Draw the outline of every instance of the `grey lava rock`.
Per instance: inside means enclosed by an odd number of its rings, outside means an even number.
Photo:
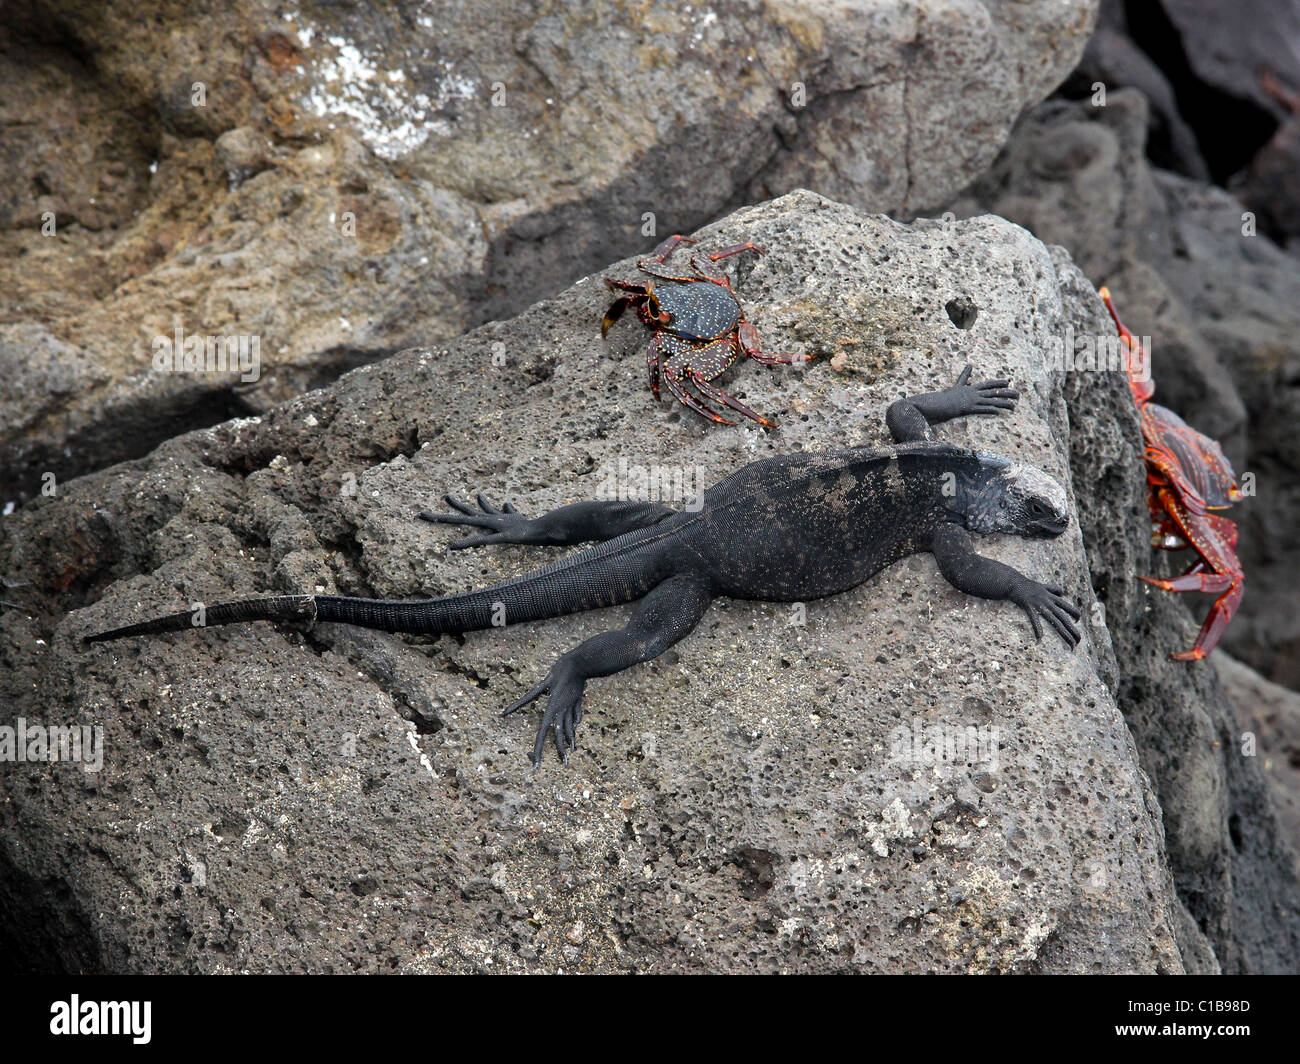
[[[0,260],[0,327],[39,327],[76,351],[82,375],[49,374],[49,389],[27,392],[17,420],[0,424],[0,502],[33,496],[47,472],[59,479],[139,454],[183,430],[261,411],[350,369],[518,311],[642,245],[647,233],[694,229],[737,205],[812,184],[869,209],[914,212],[944,203],[991,161],[1018,115],[1049,93],[1075,63],[1090,30],[1097,0],[987,0],[971,4],[906,0],[835,6],[806,0],[729,4],[659,4],[647,11],[586,1],[544,10],[533,3],[393,0],[358,5],[308,4],[290,9],[272,0],[198,6],[137,0],[88,8],[78,0],[37,0],[10,15],[0,38]],[[181,327],[191,337],[257,337],[261,356],[255,379],[212,368],[178,375],[153,365],[154,342]],[[0,378],[13,376],[23,354],[20,331],[0,351]]]
[[[1222,189],[1150,167],[1143,157],[1146,105],[1139,93],[1128,90],[1109,93],[1107,107],[1053,100],[1026,116],[995,164],[952,207],[958,217],[990,210],[1025,225],[1044,240],[1065,246],[1094,284],[1109,284],[1127,325],[1138,335],[1150,337],[1156,401],[1173,408],[1197,429],[1221,440],[1238,474],[1253,474],[1257,493],[1230,513],[1242,530],[1238,550],[1249,578],[1243,604],[1224,638],[1223,647],[1276,682],[1300,687],[1300,616],[1294,606],[1293,532],[1300,519],[1300,455],[1294,428],[1300,416],[1300,275],[1295,259],[1260,232],[1247,208]]]
[[[1199,627],[1180,598],[1138,581],[1139,575],[1173,575],[1185,566],[1150,548],[1150,524],[1136,410],[1122,374],[1070,373],[1064,390],[1069,412],[1074,484],[1093,586],[1104,609],[1120,676],[1114,691],[1160,799],[1169,861],[1181,901],[1211,944],[1223,972],[1294,972],[1300,964],[1300,887],[1293,845],[1243,723],[1208,662],[1187,663],[1170,660],[1169,654],[1191,647]],[[1071,304],[1087,309],[1074,323],[1075,335],[1102,336],[1113,328],[1099,302],[1087,302],[1087,289],[1075,290]],[[1056,248],[1058,264],[1070,261],[1063,249]]]
[[[568,647],[625,619],[624,607],[435,641],[323,626],[303,635],[260,624],[84,648],[82,634],[177,605],[279,589],[411,596],[461,590],[538,566],[552,553],[528,548],[447,552],[453,534],[413,519],[445,492],[481,491],[530,513],[584,498],[653,465],[707,483],[762,455],[884,442],[883,409],[896,396],[948,385],[964,365],[1014,378],[1023,395],[1015,416],[954,422],[944,437],[1032,462],[1071,484],[1067,376],[1042,356],[1069,325],[1096,321],[1100,309],[1079,271],[1018,227],[993,217],[909,227],[801,192],[736,213],[696,234],[705,249],[751,238],[770,253],[734,267],[739,296],[770,348],[823,355],[804,369],[738,366],[721,382],[781,427],[717,429],[646,389],[641,326],[622,322],[603,345],[597,327],[609,296],[598,276],[448,344],[409,350],[267,412],[173,439],[147,457],[72,481],[2,520],[0,573],[29,581],[26,610],[0,613],[0,702],[33,723],[58,715],[104,727],[103,767],[14,765],[0,779],[0,928],[26,945],[26,967],[187,971],[555,971],[1168,972],[1215,970],[1215,957],[1174,896],[1157,802],[1113,693],[1120,682],[1109,633],[1092,596],[1079,524],[1055,541],[987,537],[983,551],[1066,586],[1090,618],[1079,649],[1034,640],[1016,607],[969,598],[945,585],[928,554],[902,562],[850,593],[803,605],[718,601],[693,635],[656,661],[590,686],[575,756],[528,768],[534,720],[498,714]],[[952,761],[928,756],[959,730],[991,744]],[[947,305],[974,306],[958,326]]]
[[[1283,836],[1294,845],[1300,841],[1300,694],[1288,688],[1269,682],[1252,669],[1219,650],[1212,659],[1223,689],[1236,708],[1243,727],[1243,740],[1256,742],[1255,754],[1271,783],[1274,802]]]

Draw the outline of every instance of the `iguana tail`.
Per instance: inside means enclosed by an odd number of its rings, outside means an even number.
[[[317,622],[336,622],[386,631],[420,634],[458,633],[543,619],[633,601],[645,595],[667,575],[645,554],[632,549],[643,537],[631,532],[533,572],[480,590],[438,598],[414,600],[386,600],[320,595],[275,596],[210,605],[203,610],[176,613],[84,637],[88,643],[142,635],[260,620],[311,625]]]

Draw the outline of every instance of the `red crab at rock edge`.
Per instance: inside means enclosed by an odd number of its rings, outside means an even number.
[[[1150,401],[1156,387],[1148,374],[1135,373],[1131,361],[1128,376],[1141,421],[1148,486],[1148,503],[1152,518],[1152,546],[1166,550],[1194,549],[1198,559],[1180,576],[1173,579],[1139,578],[1168,592],[1199,591],[1219,595],[1209,612],[1191,650],[1170,655],[1178,661],[1203,660],[1213,650],[1239,606],[1244,590],[1244,572],[1235,551],[1239,533],[1235,522],[1209,511],[1224,509],[1243,498],[1232,468],[1218,443],[1187,425],[1176,413]],[[1119,319],[1106,287],[1098,289],[1122,340],[1139,365],[1150,366],[1141,345]]]
[[[643,282],[606,279],[607,287],[619,295],[605,313],[601,329],[603,338],[628,307],[634,307],[638,318],[654,332],[646,352],[650,388],[658,400],[661,376],[669,392],[688,409],[713,422],[726,425],[738,424],[711,410],[704,400],[710,400],[770,428],[774,424],[712,383],[743,354],[764,365],[802,364],[815,356],[762,353],[757,329],[747,321],[726,275],[712,264],[745,251],[766,254],[760,246],[746,242],[706,255],[692,254],[689,272],[669,267],[665,262],[677,246],[695,241],[675,234],[662,242],[648,258],[639,260],[638,268],[652,279]]]

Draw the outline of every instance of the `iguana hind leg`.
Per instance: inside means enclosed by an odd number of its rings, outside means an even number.
[[[593,541],[604,541],[656,523],[675,513],[674,509],[655,503],[618,500],[580,502],[556,509],[534,519],[525,518],[507,502],[498,510],[479,492],[477,510],[448,494],[444,500],[458,512],[448,513],[421,512],[419,518],[434,523],[465,525],[492,530],[490,534],[471,536],[448,544],[452,550],[491,544],[518,544],[564,546]]]
[[[607,676],[655,658],[692,631],[706,611],[714,595],[705,581],[693,574],[680,574],[663,581],[642,599],[626,628],[591,637],[559,658],[544,679],[504,711],[502,716],[511,714],[544,694],[550,694],[535,741],[532,759],[535,766],[540,764],[548,732],[553,733],[556,748],[562,759],[575,747],[575,730],[582,717],[582,699],[587,679]]]

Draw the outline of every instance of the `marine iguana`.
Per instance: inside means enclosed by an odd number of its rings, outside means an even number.
[[[1081,616],[1059,586],[1044,585],[1001,563],[975,554],[970,532],[1056,537],[1069,525],[1067,495],[1049,475],[1004,457],[938,442],[930,426],[961,416],[992,415],[1013,409],[1019,395],[1004,378],[969,385],[969,364],[951,388],[898,400],[888,408],[886,423],[897,445],[773,457],[748,464],[704,492],[701,506],[677,511],[654,502],[600,501],[576,502],[530,520],[507,504],[499,511],[478,494],[479,511],[446,496],[455,513],[420,513],[424,520],[491,530],[450,544],[455,549],[498,543],[562,546],[592,541],[601,542],[528,574],[476,591],[423,600],[379,600],[323,595],[274,596],[208,606],[201,620],[186,611],[88,636],[89,642],[247,621],[338,622],[393,632],[428,634],[457,633],[531,621],[641,600],[626,627],[591,637],[559,658],[544,679],[503,711],[505,716],[549,693],[531,758],[538,766],[550,731],[562,760],[574,748],[585,683],[655,658],[692,631],[716,596],[769,601],[803,601],[849,590],[908,554],[932,552],[944,577],[957,589],[979,597],[1011,600],[1024,609],[1039,640],[1044,619],[1073,650],[1081,636],[1073,622]]]

